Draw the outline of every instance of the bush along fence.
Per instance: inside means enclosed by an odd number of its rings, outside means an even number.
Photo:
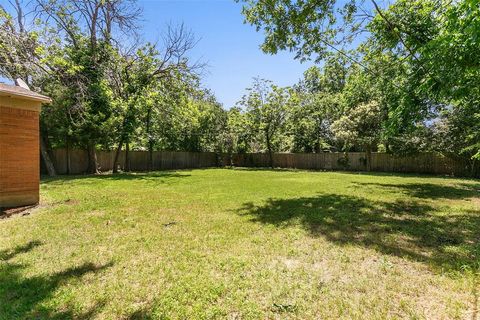
[[[125,153],[121,152],[118,162],[121,170],[125,170],[127,165],[131,171],[140,171],[199,168],[232,166],[239,167],[270,167],[270,159],[268,154],[260,153],[230,154],[222,154],[210,152],[199,153],[195,152],[181,152],[159,151],[153,151],[152,162],[148,151],[130,151],[129,158],[129,164],[125,164]],[[371,171],[382,172],[424,173],[431,174],[480,177],[480,168],[472,168],[468,162],[443,156],[435,153],[425,153],[402,157],[384,153],[371,153]],[[318,170],[366,171],[365,153],[354,152],[344,153],[281,153],[273,154],[273,165],[278,168],[288,168]],[[88,171],[88,153],[84,150],[77,150],[56,149],[52,151],[52,160],[58,174],[82,174]],[[97,151],[97,158],[100,171],[112,171],[116,151]],[[42,163],[42,172],[47,173]]]

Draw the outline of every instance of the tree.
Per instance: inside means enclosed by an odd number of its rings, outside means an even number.
[[[220,103],[216,101],[216,98],[208,91],[196,100],[195,103],[199,111],[199,134],[201,147],[199,151],[216,152],[223,152],[223,147],[220,141],[220,138],[227,124],[227,114]]]
[[[93,173],[99,172],[96,156],[96,146],[110,131],[109,125],[112,120],[113,94],[109,81],[108,74],[111,66],[117,63],[111,60],[117,57],[117,49],[114,45],[118,43],[114,37],[115,31],[129,33],[134,31],[136,21],[140,12],[130,0],[96,0],[92,1],[54,0],[37,0],[35,10],[46,28],[53,28],[56,32],[56,45],[47,45],[38,47],[36,51],[43,53],[42,62],[48,65],[50,72],[58,83],[66,87],[74,88],[72,103],[69,107],[79,121],[75,123],[80,140],[87,148],[89,161],[88,172]]]
[[[333,136],[330,129],[332,122],[337,119],[342,112],[344,101],[342,93],[345,86],[349,70],[349,66],[343,57],[339,56],[331,56],[326,60],[325,65],[321,68],[315,66],[311,67],[305,71],[303,77],[295,87],[295,93],[292,97],[291,112],[288,123],[288,131],[293,137],[293,145],[292,150],[295,152],[317,152],[328,151],[335,149]]]
[[[229,154],[229,161],[230,165],[233,165],[233,161],[232,156],[233,153],[242,153],[249,152],[251,143],[254,134],[255,133],[251,130],[252,126],[247,116],[240,107],[236,106],[230,109],[227,113],[227,121],[226,126],[223,131],[222,140],[225,147],[224,151]]]
[[[326,58],[324,66],[320,68],[315,65],[311,67],[304,72],[303,77],[296,86],[300,91],[308,93],[330,93],[332,94],[341,92],[345,86],[348,69],[350,65],[346,58],[340,55],[333,55]]]
[[[38,0],[23,7],[23,3],[19,0],[12,7],[19,17],[17,22],[0,5],[0,74],[12,78],[21,76],[40,90],[53,98],[53,103],[42,111],[41,130],[45,137],[53,139],[47,146],[62,147],[85,147],[89,156],[89,173],[97,172],[96,148],[100,146],[109,149],[116,145],[117,149],[114,172],[117,168],[118,156],[123,146],[142,148],[144,130],[139,130],[139,124],[147,124],[148,148],[152,154],[154,146],[154,132],[157,123],[164,122],[160,117],[167,117],[166,97],[171,100],[175,95],[170,92],[182,87],[178,92],[187,92],[196,86],[195,73],[204,66],[200,63],[189,63],[186,54],[196,43],[191,32],[182,25],[177,27],[169,26],[163,37],[163,45],[142,42],[136,35],[137,23],[140,11],[132,0]],[[25,30],[26,20],[33,26],[31,31]],[[24,12],[31,12],[35,17],[25,17]],[[130,41],[124,41],[124,37],[128,37]],[[125,160],[128,165],[128,152]]]
[[[275,0],[271,1],[253,0],[243,0],[244,4],[242,11],[247,22],[255,26],[258,31],[262,30],[265,34],[265,40],[261,47],[264,52],[275,54],[280,50],[289,50],[295,52],[297,59],[306,60],[314,56],[317,62],[328,56],[331,51],[331,46],[342,44],[347,39],[343,37],[337,38],[344,29],[347,23],[352,23],[357,6],[354,1],[348,1],[343,5],[334,0],[305,1],[299,0]],[[356,26],[352,26],[353,30],[357,30]]]
[[[13,9],[17,12],[16,18],[9,14],[4,7],[0,3],[0,74],[12,79],[22,78],[28,84],[32,85],[32,77],[34,77],[40,72],[37,59],[31,59],[36,56],[35,52],[38,45],[38,34],[34,32],[30,32],[25,29],[25,18],[22,6],[20,2],[16,1]]]
[[[375,148],[379,141],[381,136],[382,122],[384,116],[379,105],[375,100],[369,103],[362,103],[346,112],[343,116],[332,124],[332,130],[337,138],[343,142],[346,150],[355,145],[360,145],[365,150],[366,158],[366,167],[367,171],[371,171],[371,153]]]
[[[273,156],[273,152],[279,150],[281,143],[280,136],[285,127],[289,104],[290,92],[290,88],[281,88],[274,85],[269,81],[256,78],[252,87],[247,89],[248,94],[243,97],[239,104],[246,108],[247,117],[252,128],[256,133],[254,136],[260,139],[259,143],[264,146],[268,153],[270,166],[274,168]]]
[[[395,58],[411,65],[414,72],[408,73],[408,81],[415,90],[416,94],[428,102],[422,105],[428,107],[433,105],[442,110],[446,110],[442,117],[448,123],[461,123],[468,127],[460,131],[455,130],[457,134],[463,131],[465,135],[461,139],[471,144],[462,148],[461,154],[467,157],[479,158],[480,151],[478,135],[467,133],[474,132],[478,129],[477,122],[470,119],[478,119],[474,110],[479,108],[480,94],[479,88],[480,70],[480,54],[478,49],[480,30],[480,23],[478,19],[480,8],[477,1],[411,1],[399,0],[382,13],[383,18],[375,18],[371,25],[372,36],[375,52],[390,52]],[[394,30],[400,30],[401,36],[396,35]],[[452,122],[445,119],[452,116]],[[465,119],[459,120],[464,115]]]
[[[385,134],[390,136],[407,134],[407,130],[415,130],[420,122],[426,120],[439,110],[448,105],[467,109],[472,103],[478,106],[479,94],[480,53],[478,49],[480,30],[478,1],[418,0],[396,0],[386,8],[382,8],[375,0],[346,2],[326,0],[316,1],[284,0],[263,1],[245,0],[243,10],[246,21],[265,33],[265,40],[261,48],[266,52],[275,54],[280,50],[289,50],[296,53],[296,58],[303,60],[313,58],[317,61],[324,60],[333,52],[339,53],[377,79],[381,93],[381,104],[389,110]],[[358,32],[366,32],[367,40],[360,44],[355,54],[345,49]],[[475,148],[475,141],[471,146]]]
[[[145,93],[139,100],[141,114],[144,114],[141,118],[144,125],[141,128],[141,132],[137,135],[138,146],[146,145],[143,141],[138,141],[140,139],[145,138],[148,151],[149,151],[149,169],[153,168],[153,153],[155,149],[169,148],[166,132],[171,130],[174,126],[173,119],[178,117],[178,111],[181,106],[187,104],[188,98],[189,83],[177,77],[169,77],[161,81],[156,81],[150,91]]]
[[[438,120],[433,127],[433,148],[437,151],[441,153],[457,159],[463,160],[468,164],[472,176],[475,177],[480,169],[479,163],[480,155],[480,109],[473,104],[467,107],[454,106],[442,112]]]
[[[343,107],[343,103],[341,94],[318,93],[312,94],[300,92],[296,94],[297,99],[296,103],[292,103],[291,110],[291,114],[288,118],[288,132],[292,135],[293,143],[292,151],[296,152],[317,152],[330,151],[335,148],[335,143],[331,129],[331,125],[340,113]]]
[[[169,25],[167,32],[164,38],[164,44],[163,53],[154,45],[150,43],[137,50],[134,55],[127,55],[123,57],[123,63],[118,75],[117,88],[120,104],[124,105],[124,111],[121,116],[123,119],[121,123],[116,154],[114,160],[114,172],[117,172],[119,154],[124,143],[128,144],[133,131],[137,124],[140,101],[148,92],[153,90],[160,85],[159,83],[173,79],[181,82],[184,78],[189,79],[191,73],[198,69],[202,68],[203,64],[195,64],[189,65],[188,60],[186,56],[187,52],[195,46],[196,42],[191,32],[185,29],[183,24],[177,27],[173,27]]]

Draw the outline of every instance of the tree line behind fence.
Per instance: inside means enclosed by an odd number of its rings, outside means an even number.
[[[269,155],[264,153],[253,153],[231,154],[208,152],[184,152],[154,151],[151,162],[149,151],[130,151],[129,164],[125,164],[125,151],[120,153],[119,165],[121,170],[125,170],[129,166],[130,171],[140,171],[218,167],[230,166],[241,167],[270,167]],[[385,153],[372,153],[372,162],[371,171],[384,172],[401,172],[456,175],[457,176],[471,176],[472,172],[467,163],[433,153],[424,153],[401,157]],[[335,170],[362,171],[366,170],[366,164],[365,153],[355,152],[348,153],[335,152],[331,153],[279,153],[273,154],[273,165],[278,168],[288,168],[322,170]],[[84,150],[54,149],[52,153],[53,161],[58,174],[82,174],[88,171],[88,153]],[[113,169],[115,151],[98,151],[97,155],[100,171],[109,171]],[[42,172],[46,172],[42,163]],[[478,169],[475,176],[479,177]]]

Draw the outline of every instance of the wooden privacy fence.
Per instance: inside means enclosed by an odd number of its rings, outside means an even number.
[[[235,154],[218,154],[211,152],[200,153],[192,152],[180,152],[158,151],[153,152],[153,166],[149,169],[149,153],[145,151],[130,151],[130,170],[136,171],[199,168],[225,166],[250,167],[269,167],[269,154],[259,153]],[[406,157],[401,157],[383,153],[372,153],[372,171],[385,172],[394,172],[440,174],[463,176],[471,175],[471,170],[466,163],[433,153],[424,153]],[[278,153],[273,155],[274,167],[321,170],[333,170],[364,171],[366,166],[364,153],[352,152],[346,157],[344,153]],[[54,149],[53,154],[53,160],[58,174],[80,174],[87,171],[88,163],[87,151],[81,150],[71,150],[67,153],[67,149]],[[113,169],[115,151],[97,151],[97,155],[100,171],[108,171]],[[125,153],[121,152],[119,159],[119,165],[123,170],[125,161]]]
[[[471,170],[467,163],[446,157],[433,153],[423,153],[412,156],[401,157],[385,153],[372,153],[372,158],[371,171],[386,172],[420,173],[435,174],[444,174],[462,176],[466,176],[471,175]],[[273,162],[275,167],[284,168],[310,169],[317,170],[335,170],[358,171],[366,171],[366,166],[365,153],[361,152],[351,152],[347,154],[339,152],[333,153],[278,153],[273,155]],[[230,161],[234,166],[245,167],[269,167],[269,158],[268,154],[254,153],[256,154],[235,154],[230,157],[226,156],[222,157],[222,163],[227,165]]]
[[[130,170],[137,171],[197,168],[217,166],[217,155],[214,153],[178,152],[158,151],[153,152],[153,166],[149,169],[149,153],[146,151],[129,151]],[[81,174],[86,172],[88,167],[88,155],[86,151],[77,149],[67,151],[66,149],[56,149],[52,151],[53,161],[58,174]],[[115,151],[97,151],[97,158],[100,171],[108,171],[113,169],[113,164],[115,155]],[[125,160],[125,152],[122,151],[118,160],[119,166],[124,170]]]

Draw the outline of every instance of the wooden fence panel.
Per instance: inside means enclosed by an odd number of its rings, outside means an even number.
[[[163,151],[155,151],[153,154],[153,163],[152,170],[179,169],[213,167],[218,166],[216,153],[175,152]],[[88,168],[88,155],[85,150],[73,149],[68,151],[65,149],[54,149],[52,152],[52,159],[58,174],[82,174],[86,172]],[[150,170],[149,165],[149,153],[146,151],[130,151],[129,155],[130,161],[130,169],[133,171],[145,171]],[[109,171],[113,170],[113,163],[115,155],[115,151],[97,151],[97,160],[100,171]],[[121,151],[118,161],[118,165],[121,170],[125,170],[125,152]],[[70,163],[70,170],[67,169]]]
[[[57,149],[53,151],[53,161],[58,174],[66,174],[68,173],[73,174],[77,174],[82,173],[87,171],[88,165],[88,155],[85,150],[73,149],[68,151],[68,153],[66,149]]]
[[[130,167],[132,171],[200,168],[232,165],[239,167],[269,167],[270,163],[268,154],[264,153],[226,154],[185,152],[157,151],[153,152],[153,165],[150,169],[149,162],[150,154],[146,151],[130,151]],[[432,153],[426,153],[405,157],[401,157],[383,153],[372,153],[372,171],[385,172],[403,172],[456,175],[461,176],[470,174],[467,163]],[[366,171],[365,154],[361,152],[353,152],[348,154],[340,153],[298,153],[294,154],[288,153],[278,153],[273,155],[274,167],[287,168],[321,170],[337,170]],[[60,174],[81,174],[87,172],[88,162],[88,155],[86,151],[75,149],[67,151],[66,149],[56,149],[51,153],[56,170]],[[113,162],[115,155],[115,151],[97,151],[97,158],[100,171],[109,171],[113,169]],[[119,168],[125,170],[125,152],[121,151],[119,158]]]

